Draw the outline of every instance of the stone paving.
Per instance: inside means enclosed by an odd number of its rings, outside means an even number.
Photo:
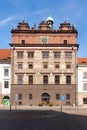
[[[23,106],[25,107],[15,106],[17,107],[12,107],[12,110],[10,111],[9,107],[0,107],[0,130],[87,130],[87,108],[81,108],[77,109],[76,107],[63,107],[61,112],[61,107],[28,107]]]

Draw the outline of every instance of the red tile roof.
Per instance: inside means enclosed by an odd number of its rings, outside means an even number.
[[[78,58],[77,63],[78,61],[78,65],[79,64],[83,63],[81,64],[87,64],[87,58]]]
[[[10,57],[11,57],[11,49],[0,49],[0,59],[4,59]]]

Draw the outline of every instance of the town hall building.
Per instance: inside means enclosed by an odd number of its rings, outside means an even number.
[[[41,21],[41,22],[37,28],[35,24],[31,29],[29,25],[29,24],[24,21],[20,22],[16,28],[11,30],[12,38],[12,43],[10,44],[11,48],[11,101],[12,105],[38,105],[41,103],[44,105],[49,105],[50,103],[54,105],[60,105],[63,99],[63,104],[68,105],[78,104],[77,103],[77,76],[77,53],[79,45],[77,44],[77,40],[78,32],[74,25],[71,25],[69,22],[65,21],[64,22],[60,24],[58,29],[54,29],[54,21],[52,17],[48,17],[46,21]]]

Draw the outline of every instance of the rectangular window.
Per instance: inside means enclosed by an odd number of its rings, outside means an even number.
[[[65,58],[72,58],[72,52],[65,52]]]
[[[49,58],[49,52],[42,52],[42,58]]]
[[[4,76],[9,76],[9,69],[4,69]]]
[[[22,69],[22,63],[18,63],[18,69]]]
[[[28,58],[34,58],[34,52],[28,52]]]
[[[60,76],[59,75],[55,75],[55,84],[60,84]]]
[[[43,68],[46,69],[48,68],[48,63],[43,63]]]
[[[59,69],[60,66],[59,63],[55,63],[55,69]]]
[[[43,78],[43,84],[48,84],[48,75],[44,75]]]
[[[70,69],[71,68],[71,64],[66,64],[66,69]]]
[[[71,84],[71,77],[72,76],[68,75],[66,77],[66,84]]]
[[[87,98],[85,98],[87,97],[83,98],[83,104],[87,104]]]
[[[29,69],[33,69],[33,64],[31,63],[29,63],[28,67]]]
[[[84,83],[83,86],[83,90],[87,90],[87,83]]]
[[[22,93],[18,94],[18,100],[22,100],[22,94],[20,94]]]
[[[25,44],[25,40],[21,40],[21,43],[24,44]]]
[[[60,52],[54,52],[54,58],[60,58]]]
[[[32,100],[33,98],[32,94],[29,94],[29,99]]]
[[[18,77],[18,84],[22,84],[23,82],[23,76],[22,75],[18,75],[17,79]]]
[[[87,72],[83,72],[83,78],[87,78]]]
[[[63,42],[66,46],[67,43],[67,40],[63,40]]]
[[[56,100],[60,100],[60,94],[56,94]]]
[[[17,58],[23,58],[23,52],[17,52]]]
[[[22,105],[22,101],[20,101],[19,100],[18,105]]]
[[[70,100],[70,94],[66,94],[66,100]]]
[[[4,88],[9,88],[9,81],[4,81]]]
[[[31,84],[32,86],[33,82],[33,75],[29,75],[29,84]]]

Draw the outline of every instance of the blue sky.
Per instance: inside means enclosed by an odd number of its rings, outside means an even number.
[[[38,26],[41,21],[46,19],[49,15],[49,14],[53,17],[54,21],[54,25],[56,29],[58,28],[60,23],[64,22],[65,17],[67,22],[68,20],[71,24],[75,24],[76,27],[78,31],[78,35],[77,42],[80,46],[79,47],[78,56],[81,57],[87,57],[87,0],[0,0],[0,48],[9,48],[9,43],[11,43],[11,34],[10,32],[14,25],[15,28],[18,24],[18,22],[20,22],[24,20],[29,23],[30,27],[32,27],[34,23],[36,23],[38,28]]]

